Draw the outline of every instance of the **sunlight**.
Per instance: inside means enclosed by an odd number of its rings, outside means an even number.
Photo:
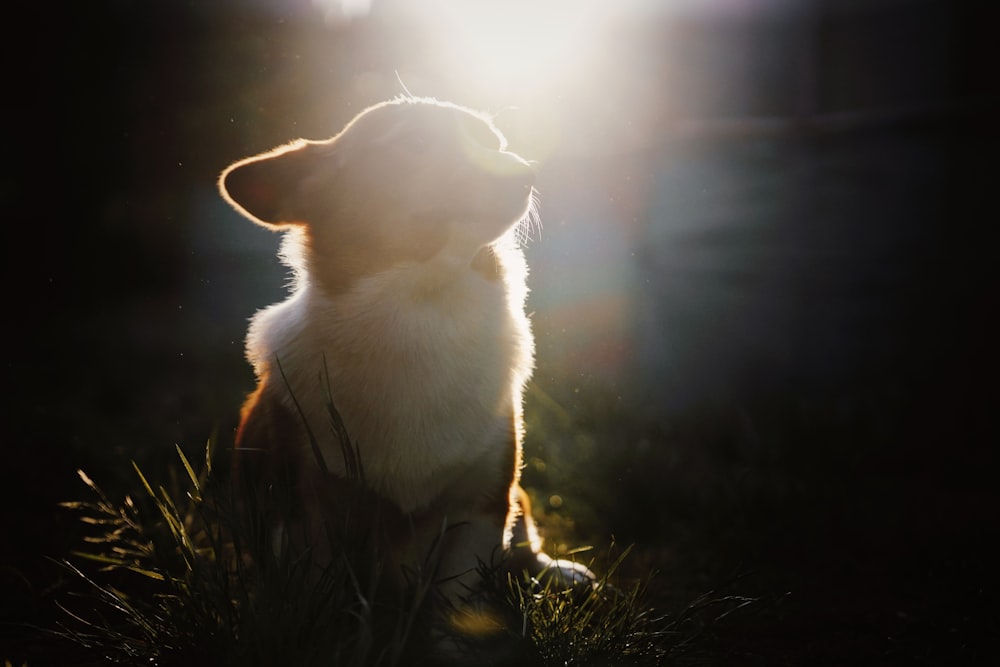
[[[347,21],[365,16],[371,11],[371,0],[312,0],[314,6],[323,11],[326,21],[335,23],[343,21]]]
[[[442,58],[464,78],[479,80],[489,86],[502,89],[540,88],[552,83],[554,79],[579,74],[578,66],[588,57],[588,38],[599,25],[602,14],[607,14],[606,5],[586,0],[551,0],[547,2],[528,0],[511,0],[502,3],[483,0],[455,3],[439,1],[429,4],[428,15],[433,17]]]
[[[406,7],[423,37],[421,59],[411,70],[403,63],[398,72],[415,93],[432,96],[454,94],[464,102],[502,116],[501,127],[520,147],[529,147],[527,158],[543,162],[564,140],[573,123],[566,118],[567,101],[576,91],[591,86],[601,66],[602,48],[609,23],[622,10],[622,5],[592,0],[508,0],[504,3],[486,0],[431,0]],[[626,5],[649,0],[623,0]]]

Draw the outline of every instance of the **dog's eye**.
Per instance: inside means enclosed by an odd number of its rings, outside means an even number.
[[[502,138],[492,127],[482,120],[473,116],[469,116],[461,118],[460,128],[463,141],[491,150],[503,150],[505,146],[505,142]]]

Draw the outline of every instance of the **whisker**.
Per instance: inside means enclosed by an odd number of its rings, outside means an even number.
[[[515,228],[516,237],[520,245],[526,245],[530,242],[535,240],[534,233],[536,230],[540,239],[541,228],[540,205],[540,198],[537,189],[532,187],[529,199],[530,199],[528,211]]]

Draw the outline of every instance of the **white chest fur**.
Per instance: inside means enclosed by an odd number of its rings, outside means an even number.
[[[258,372],[288,383],[287,406],[296,412],[293,395],[318,441],[329,471],[344,474],[343,454],[330,428],[328,404],[331,397],[353,442],[357,447],[368,484],[407,511],[422,509],[474,465],[478,469],[508,459],[513,416],[520,413],[521,390],[531,371],[533,347],[529,324],[523,311],[526,267],[519,249],[503,248],[501,279],[491,281],[475,271],[427,263],[399,266],[361,280],[342,294],[326,296],[304,278],[289,299],[259,312],[253,319],[247,341],[248,357]],[[308,456],[308,443],[295,443]]]

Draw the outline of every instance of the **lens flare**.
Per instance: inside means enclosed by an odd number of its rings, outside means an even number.
[[[439,12],[439,28],[450,37],[440,42],[448,54],[448,60],[456,67],[463,68],[468,76],[482,78],[491,85],[503,88],[532,87],[543,85],[553,76],[565,76],[580,60],[580,54],[586,50],[586,36],[594,14],[592,3],[567,1],[533,2],[525,0],[513,0],[504,3],[478,1],[462,3],[443,3]]]
[[[328,23],[335,23],[348,22],[356,18],[360,18],[365,16],[371,11],[371,0],[312,0],[313,4],[324,13],[324,16]]]

